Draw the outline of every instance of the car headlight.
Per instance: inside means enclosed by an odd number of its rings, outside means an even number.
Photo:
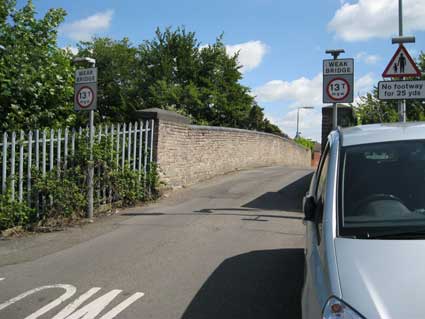
[[[356,311],[342,301],[334,297],[331,297],[327,302],[324,308],[322,318],[325,319],[366,319],[362,316]]]

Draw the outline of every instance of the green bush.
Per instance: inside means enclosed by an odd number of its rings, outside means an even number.
[[[129,206],[134,205],[138,202],[151,199],[156,196],[156,188],[159,182],[156,165],[151,163],[146,175],[137,171],[133,171],[127,162],[123,168],[116,166],[116,153],[112,149],[111,140],[105,138],[99,143],[95,143],[93,147],[93,162],[88,161],[90,154],[86,138],[84,134],[76,140],[75,156],[68,157],[67,167],[62,166],[60,170],[55,169],[43,176],[39,170],[33,169],[32,192],[32,202],[39,204],[39,214],[35,214],[37,208],[31,208],[26,204],[11,200],[10,194],[0,195],[0,230],[17,226],[28,226],[32,223],[36,223],[41,226],[47,224],[58,224],[64,221],[83,217],[87,209],[87,179],[89,164],[93,165],[95,171],[94,178],[94,200],[95,208],[101,204],[101,199],[98,195],[106,195],[108,203],[118,202],[123,206]]]
[[[83,216],[86,206],[86,188],[85,184],[79,185],[74,175],[71,179],[69,175],[59,178],[56,172],[51,172],[44,176],[36,176],[33,187],[34,192],[34,196],[39,196],[37,197],[46,203],[45,209],[41,214],[42,219],[46,220],[53,218],[71,218]]]
[[[13,201],[10,193],[5,193],[7,194],[0,195],[0,231],[6,229],[18,226],[24,226],[28,225],[31,221],[35,219],[35,210],[29,207],[25,202],[20,203],[15,199]]]
[[[111,184],[113,192],[117,198],[117,199],[121,200],[123,205],[126,206],[133,205],[140,201],[144,200],[146,198],[145,189],[143,182],[143,174],[139,174],[138,172],[134,171],[127,166],[125,166],[124,169],[111,172]]]
[[[309,149],[313,152],[314,147],[315,143],[315,142],[309,139],[307,139],[302,137],[298,137],[293,140],[298,144],[301,145]]]

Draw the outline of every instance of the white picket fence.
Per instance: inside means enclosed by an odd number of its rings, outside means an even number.
[[[57,170],[59,174],[67,168],[69,158],[75,154],[76,142],[84,140],[77,137],[87,136],[88,128],[81,128],[75,129],[63,128],[65,129],[36,130],[28,132],[5,132],[0,143],[1,189],[2,194],[10,192],[12,199],[21,202],[25,200],[31,205],[36,205],[32,202],[32,173],[34,169],[40,172],[42,176],[46,176],[47,172]],[[124,168],[127,164],[132,170],[145,173],[153,159],[154,124],[154,120],[143,120],[138,122],[126,124],[98,125],[95,129],[95,140],[99,142],[104,138],[109,138],[111,142],[111,156],[114,152],[117,168]],[[105,202],[106,190],[100,186],[97,190],[98,198],[103,198],[100,196],[101,191],[104,197],[101,201]]]

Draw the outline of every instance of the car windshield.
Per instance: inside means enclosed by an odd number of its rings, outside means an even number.
[[[342,148],[342,154],[340,168],[340,184],[339,219],[340,235],[360,236],[364,234],[371,237],[383,231],[387,234],[393,231],[399,233],[420,229],[425,229],[425,194],[424,190],[425,174],[425,141],[421,140],[378,143],[361,145]]]

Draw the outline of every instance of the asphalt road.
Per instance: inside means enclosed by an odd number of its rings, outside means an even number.
[[[24,318],[85,319],[138,318],[175,319],[247,319],[300,318],[300,295],[303,277],[303,260],[304,228],[302,223],[301,200],[308,187],[311,171],[280,167],[273,167],[240,172],[220,177],[198,185],[172,193],[169,197],[147,207],[128,210],[86,226],[69,229],[64,232],[31,236],[16,240],[0,241],[0,319]]]

